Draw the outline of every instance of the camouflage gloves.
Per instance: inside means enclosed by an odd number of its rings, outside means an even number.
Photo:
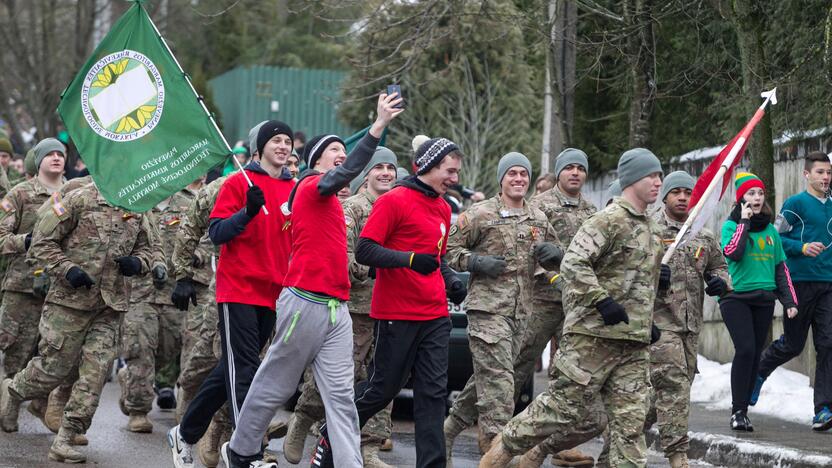
[[[507,263],[503,256],[495,256],[471,254],[468,264],[468,271],[472,273],[482,274],[491,278],[497,278],[507,269]]]
[[[409,268],[423,275],[427,275],[433,272],[439,268],[439,262],[435,256],[430,254],[424,254],[412,253],[410,257]]]
[[[263,192],[257,185],[252,185],[247,192],[245,210],[247,215],[251,218],[258,214],[261,208],[265,203],[265,197]]]
[[[138,275],[141,271],[141,262],[139,258],[134,256],[122,256],[113,260],[118,264],[119,271],[122,275],[128,277]]]
[[[629,317],[624,307],[619,304],[609,297],[607,297],[597,302],[595,306],[602,316],[604,323],[610,326],[623,322],[629,324]]]
[[[659,291],[666,291],[670,286],[671,274],[671,270],[669,266],[665,264],[661,264],[658,287]]]
[[[153,282],[155,288],[160,290],[164,288],[168,277],[166,267],[162,265],[155,265],[151,271]]]
[[[72,266],[65,276],[67,280],[72,287],[76,289],[84,285],[88,290],[92,288],[90,287],[95,284],[92,278],[83,270],[76,266]]]
[[[185,278],[177,281],[171,296],[171,301],[179,310],[186,311],[188,308],[188,304],[189,300],[195,307],[197,304],[197,295],[191,279]]]
[[[705,273],[706,286],[705,291],[709,296],[721,296],[727,292],[727,283],[723,279],[718,276],[713,276],[708,273]]]
[[[564,255],[563,249],[555,244],[548,242],[544,242],[537,244],[534,248],[534,254],[538,261],[538,262],[544,269],[551,270],[558,268]]]

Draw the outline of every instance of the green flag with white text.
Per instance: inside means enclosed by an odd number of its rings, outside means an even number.
[[[112,204],[133,211],[147,211],[224,160],[230,152],[229,147],[141,4],[137,1],[114,25],[63,93],[58,110],[71,137],[102,195]]]

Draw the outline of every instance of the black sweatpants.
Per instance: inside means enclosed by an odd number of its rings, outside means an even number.
[[[759,360],[764,347],[772,320],[774,307],[774,300],[747,300],[739,299],[730,295],[720,300],[719,304],[722,317],[731,337],[735,350],[731,371],[732,413],[739,410],[747,410],[750,396],[754,386],[758,372]]]
[[[386,407],[396,396],[412,375],[413,381],[414,415],[416,448],[416,466],[420,468],[432,467],[444,468],[446,464],[443,425],[446,407],[447,389],[448,351],[449,338],[452,326],[448,316],[427,321],[377,321],[375,331],[375,349],[368,373],[368,380],[356,384],[355,401],[361,427],[374,415]]]
[[[826,282],[794,282],[798,303],[798,314],[793,318],[784,317],[784,333],[766,349],[762,357],[759,370],[761,376],[766,378],[779,366],[798,356],[804,349],[810,325],[812,329],[814,346],[817,354],[817,360],[815,373],[814,404],[815,413],[820,412],[825,405],[832,409],[832,283]]]
[[[180,434],[186,443],[195,444],[205,433],[214,415],[230,397],[231,422],[236,425],[236,420],[253,378],[260,363],[260,352],[270,337],[274,328],[276,318],[275,311],[267,307],[235,303],[220,303],[218,329],[221,335],[222,355],[217,365],[205,380],[190,404],[180,423]]]

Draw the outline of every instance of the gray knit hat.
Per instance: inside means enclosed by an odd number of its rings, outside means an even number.
[[[359,176],[354,179],[350,184],[351,192],[356,194],[358,189],[364,181],[372,168],[380,164],[392,164],[398,171],[397,156],[391,150],[383,146],[377,146],[374,154]]]
[[[260,128],[269,121],[264,120],[256,125],[250,130],[248,135],[249,145],[249,153],[253,156],[256,151],[257,153],[257,139]]]
[[[650,175],[657,172],[663,175],[663,171],[660,161],[650,150],[642,148],[634,148],[623,153],[619,159],[618,168],[618,176],[622,191],[639,180]]]
[[[402,167],[398,167],[397,170],[397,180],[401,180],[405,178],[410,176],[410,174],[406,169]]]
[[[526,156],[518,152],[510,152],[506,154],[499,160],[497,170],[497,182],[499,186],[506,173],[511,167],[520,166],[526,169],[531,179],[532,171],[530,162]]]
[[[674,189],[678,188],[693,189],[696,182],[687,172],[680,170],[679,171],[675,171],[669,174],[664,178],[660,193],[660,200],[664,200],[668,193]]]
[[[607,196],[605,202],[605,206],[609,204],[615,196],[616,197],[621,196],[622,192],[619,179],[614,179],[609,185],[607,191]]]
[[[54,138],[46,138],[42,140],[33,148],[35,156],[35,165],[38,169],[44,158],[50,153],[56,150],[66,156],[66,148],[60,141]]]
[[[575,164],[580,165],[584,168],[586,172],[589,172],[588,158],[585,152],[579,149],[569,148],[565,148],[557,157],[555,161],[555,169],[554,173],[556,177],[559,177],[560,172],[567,166],[571,164]]]

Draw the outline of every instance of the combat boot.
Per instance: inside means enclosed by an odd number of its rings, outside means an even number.
[[[127,427],[130,432],[139,433],[151,433],[154,425],[150,422],[145,413],[131,412],[129,418]]]
[[[208,468],[213,468],[217,466],[219,462],[220,454],[219,450],[220,444],[221,430],[216,422],[212,420],[207,431],[199,441],[196,448],[198,457],[203,465]]]
[[[0,385],[0,428],[6,432],[18,432],[18,423],[19,411],[22,400],[16,395],[11,392],[10,387],[12,379],[7,377]]]
[[[363,461],[363,466],[366,468],[393,468],[392,466],[382,461],[378,456],[379,446],[374,444],[372,445],[363,445],[361,449]]]
[[[391,438],[386,438],[381,445],[379,450],[385,452],[387,452],[392,451],[393,447],[393,442]]]
[[[314,422],[311,418],[301,413],[294,412],[289,421],[287,433],[284,439],[283,446],[284,456],[289,463],[294,464],[298,464],[303,456],[305,440],[310,428]]]
[[[286,422],[282,420],[278,421],[274,421],[270,422],[267,431],[267,442],[271,440],[282,438],[286,436],[288,430],[288,426]]]
[[[513,456],[507,451],[502,442],[502,437],[499,433],[493,440],[492,445],[488,452],[484,455],[482,457],[479,464],[479,468],[506,468],[513,458]]]
[[[552,465],[574,467],[583,466],[594,466],[595,462],[594,458],[583,453],[576,449],[571,449],[567,450],[563,450],[552,456]]]
[[[444,421],[443,428],[445,441],[446,457],[447,467],[452,468],[452,458],[453,446],[455,439],[465,428],[464,424],[457,418],[450,414]]]
[[[86,463],[86,457],[80,452],[74,449],[71,442],[76,434],[68,429],[61,427],[52,444],[49,450],[48,459],[65,463]]]
[[[517,468],[538,468],[542,466],[548,454],[542,450],[539,446],[535,446],[521,456],[516,467]]]
[[[673,454],[669,457],[669,461],[671,468],[689,468],[689,465],[687,455],[684,453],[678,452]]]
[[[61,421],[65,406],[69,398],[69,393],[64,386],[59,386],[52,391],[49,395],[46,410],[44,417],[44,422],[48,429],[54,433],[57,433],[61,426]]]
[[[87,446],[89,443],[89,441],[85,434],[83,434],[75,433],[71,441],[70,440],[71,445],[76,446]]]

